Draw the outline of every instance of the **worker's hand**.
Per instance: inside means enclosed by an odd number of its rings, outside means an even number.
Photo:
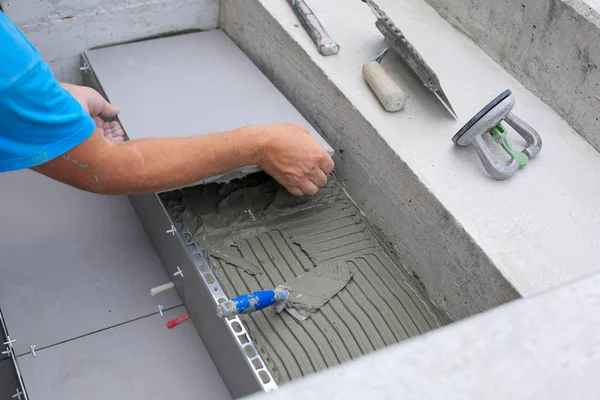
[[[61,83],[61,86],[71,94],[82,106],[90,115],[94,120],[101,133],[107,140],[115,142],[124,141],[125,137],[124,131],[118,121],[112,121],[108,122],[103,119],[112,119],[118,114],[119,109],[107,101],[94,89],[87,87],[74,85],[66,83]]]
[[[298,196],[307,194],[312,195],[317,193],[319,187],[323,187],[327,182],[327,176],[333,171],[334,163],[324,147],[318,144],[312,137],[306,128],[297,125],[285,124],[265,126],[265,131],[267,140],[259,164],[261,168],[279,182],[292,194]]]

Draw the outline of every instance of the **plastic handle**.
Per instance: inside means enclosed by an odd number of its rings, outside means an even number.
[[[318,19],[304,0],[288,0],[299,20],[312,39],[320,53],[324,56],[336,55],[339,51],[340,47],[337,42],[330,37]]]
[[[381,64],[376,61],[371,61],[364,65],[362,69],[363,77],[377,97],[385,109],[389,112],[396,112],[401,110],[404,108],[406,101],[406,94],[400,87],[389,75],[381,65]]]
[[[519,118],[510,111],[505,118],[508,123],[528,144],[528,147],[522,151],[527,155],[527,157],[530,159],[534,157],[541,152],[542,146],[542,141],[540,136],[537,131],[525,122]]]
[[[478,155],[486,170],[495,180],[505,180],[511,177],[519,170],[520,166],[518,162],[513,158],[508,164],[504,165],[497,161],[489,148],[485,142],[481,134],[475,136],[475,141],[474,145],[478,154]]]
[[[261,310],[276,304],[280,304],[286,302],[289,295],[289,291],[281,287],[277,287],[273,290],[259,291],[235,297],[222,303],[217,306],[217,315],[222,318],[227,318],[242,314],[246,314]]]
[[[185,314],[181,316],[168,321],[166,325],[170,329],[185,321],[190,318],[190,315],[189,314]]]
[[[154,288],[153,287],[150,291],[151,296],[154,296],[161,293],[174,287],[174,283],[172,282],[170,282]]]

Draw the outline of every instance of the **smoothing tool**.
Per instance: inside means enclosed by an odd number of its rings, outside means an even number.
[[[533,128],[512,113],[515,103],[515,99],[510,90],[506,90],[491,102],[478,113],[452,138],[453,142],[461,146],[474,145],[478,155],[486,170],[494,179],[503,180],[510,178],[521,168],[525,167],[529,161],[541,151],[542,143],[540,136]],[[506,165],[495,159],[490,149],[484,140],[483,135],[488,133],[511,157],[511,161]],[[521,151],[515,150],[507,140],[507,131],[501,121],[506,121],[527,143],[527,147]]]
[[[285,309],[290,315],[299,321],[304,321],[325,304],[334,296],[343,289],[353,276],[354,269],[344,261],[336,262],[326,262],[299,276],[287,283],[279,285],[271,290],[264,290],[238,296],[218,305],[216,311],[219,318],[229,318],[238,315],[252,313],[273,306],[277,314]]]
[[[436,74],[419,53],[412,45],[398,27],[373,0],[361,0],[368,5],[377,18],[375,25],[385,38],[391,49],[395,50],[429,90],[431,90],[453,117],[457,120],[457,116],[442,88],[439,79]],[[387,98],[400,97],[402,89],[396,84],[392,89],[385,89],[384,82],[393,82],[393,80],[381,66],[373,64],[374,60],[370,60],[363,68],[363,76],[383,105],[389,112],[399,111],[402,107],[387,107],[395,103]],[[381,55],[377,56],[379,64],[383,57],[387,52],[384,51]],[[367,70],[370,74],[369,79],[365,73],[365,67],[370,66]],[[394,93],[391,97],[387,92]]]
[[[403,90],[387,73],[383,68],[381,61],[392,47],[387,47],[384,51],[367,62],[362,69],[363,76],[366,81],[387,111],[392,112],[396,112],[402,110],[405,105],[407,97]]]

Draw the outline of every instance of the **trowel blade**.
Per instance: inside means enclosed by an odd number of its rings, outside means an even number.
[[[450,113],[453,117],[455,120],[459,120],[457,115],[444,92],[441,89],[433,92],[438,99]]]
[[[297,320],[302,321],[310,317],[312,313],[318,310],[348,284],[354,273],[354,268],[344,260],[321,263],[313,269],[283,285],[290,290],[290,293],[284,309]]]

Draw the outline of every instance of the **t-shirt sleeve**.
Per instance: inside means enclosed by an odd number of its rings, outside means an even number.
[[[44,163],[57,157],[77,146],[91,136],[95,128],[95,123],[86,111],[66,90],[62,88],[38,53],[12,23],[0,11],[0,76],[0,172],[29,168]]]

